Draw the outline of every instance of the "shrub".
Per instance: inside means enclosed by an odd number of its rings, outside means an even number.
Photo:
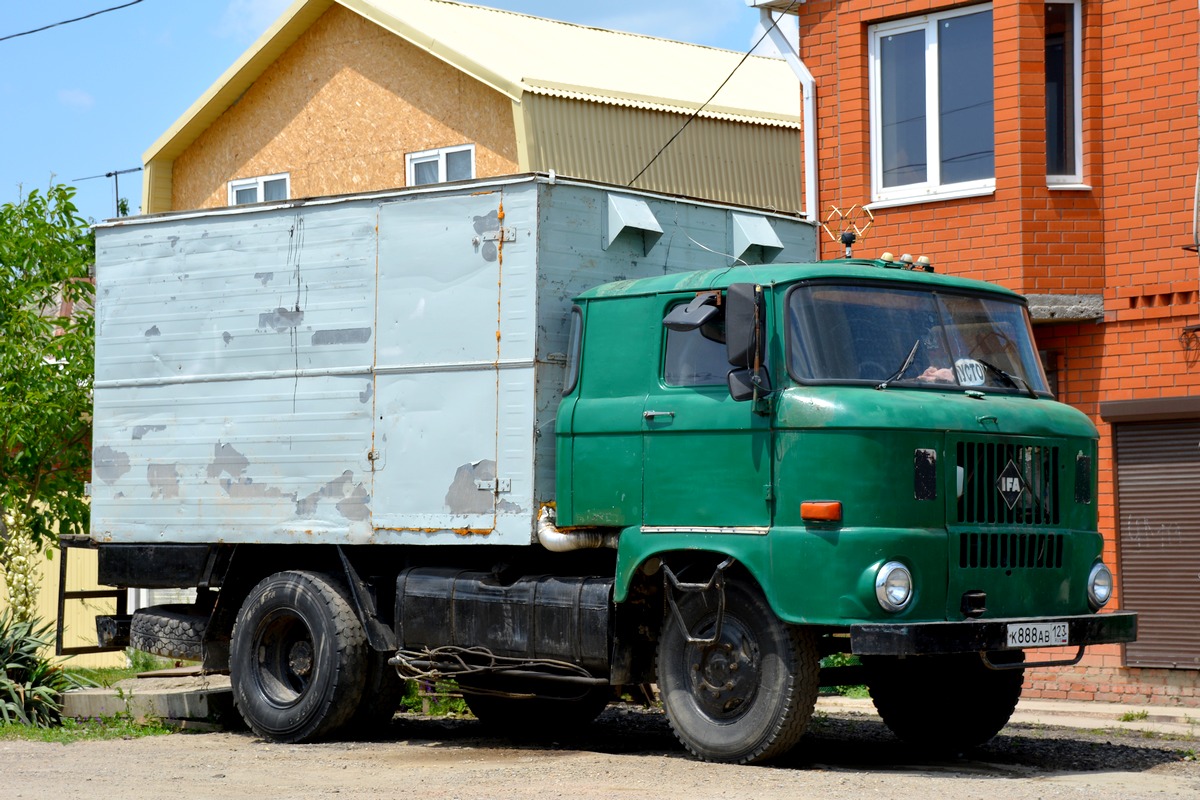
[[[6,610],[0,613],[0,716],[0,722],[7,724],[17,723],[47,728],[61,722],[61,700],[64,691],[84,685],[79,678],[65,672],[43,654],[52,643],[51,635],[52,625],[35,620],[19,620]]]

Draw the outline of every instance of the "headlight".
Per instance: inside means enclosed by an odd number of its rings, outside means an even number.
[[[884,610],[895,613],[904,610],[911,600],[913,592],[913,583],[911,574],[907,567],[895,560],[884,564],[877,573],[875,583],[876,596],[880,605]]]
[[[1098,562],[1093,566],[1088,579],[1088,596],[1089,604],[1093,610],[1098,610],[1108,603],[1112,595],[1113,585],[1113,575],[1104,563]]]

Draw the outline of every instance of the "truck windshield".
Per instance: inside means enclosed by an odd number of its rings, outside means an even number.
[[[788,356],[791,375],[802,382],[855,382],[935,388],[970,387],[1013,393],[1048,393],[1047,383],[1033,343],[1032,333],[1023,305],[1001,298],[865,284],[804,284],[793,289],[788,298]]]

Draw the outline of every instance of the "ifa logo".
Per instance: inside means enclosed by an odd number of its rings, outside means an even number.
[[[1004,470],[998,475],[995,485],[997,489],[1010,511],[1014,509],[1020,501],[1022,496],[1029,487],[1014,461],[1009,460]]]

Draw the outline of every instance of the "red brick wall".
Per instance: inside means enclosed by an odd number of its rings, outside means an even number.
[[[1103,321],[1038,326],[1038,347],[1057,354],[1060,398],[1091,415],[1101,431],[1099,512],[1108,563],[1119,572],[1110,427],[1098,417],[1101,402],[1200,394],[1200,364],[1181,340],[1184,326],[1199,322],[1200,262],[1182,247],[1192,242],[1192,216],[1197,164],[1197,92],[1200,87],[1200,18],[1195,0],[1089,0],[1083,3],[1083,150],[1085,191],[1050,190],[1046,183],[1044,93],[1044,5],[1042,0],[997,0],[993,5],[995,66],[996,190],[991,196],[880,208],[867,238],[855,248],[860,256],[888,251],[930,255],[939,271],[994,281],[1026,294],[1103,294],[1105,314]],[[934,0],[812,0],[799,7],[801,56],[817,81],[820,203],[824,211],[870,202],[868,30],[873,23],[968,5]],[[1093,647],[1081,666],[1065,670],[1030,670],[1027,691],[1035,695],[1154,702],[1156,697],[1197,706],[1195,671],[1123,670],[1121,647]],[[823,256],[839,256],[840,246],[826,240]]]

